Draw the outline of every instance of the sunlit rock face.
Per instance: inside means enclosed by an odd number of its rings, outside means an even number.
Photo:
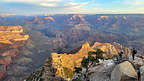
[[[84,17],[82,16],[84,15],[74,15],[68,19],[70,25],[71,24],[82,24],[87,23]]]
[[[24,34],[24,32],[21,26],[0,26],[0,80],[2,80],[7,74],[7,66],[9,66],[12,62],[15,57],[19,55],[20,49],[20,48],[24,46],[26,42],[29,38],[29,35]]]
[[[30,35],[24,35],[24,32],[21,26],[0,26],[0,43],[3,44],[12,44],[18,41],[23,41],[28,40],[29,36]]]
[[[82,15],[76,14],[78,15],[73,15],[69,18],[68,18],[67,22],[69,26],[72,26],[72,29],[75,30],[76,29],[77,30],[81,30],[90,31],[90,27],[88,23],[84,17],[84,15]]]
[[[52,17],[51,16],[39,17],[35,16],[37,17],[34,17],[31,21],[33,22],[31,23],[39,24],[46,23],[50,24],[51,22],[55,22],[55,19]]]
[[[15,14],[5,14],[7,13],[4,14],[0,13],[0,17],[5,17],[16,16]]]
[[[104,19],[109,19],[109,16],[100,16],[98,19],[98,21],[102,21]]]
[[[115,67],[111,74],[111,81],[138,81],[137,78],[138,77],[136,71],[130,62],[126,61],[122,63],[121,63]]]
[[[121,51],[119,50],[123,50],[124,54],[126,55],[130,55],[130,50],[117,43],[103,43],[95,42],[93,46],[90,46],[88,42],[84,43],[79,51],[75,54],[60,54],[54,53],[50,54],[52,55],[52,63],[54,68],[57,68],[57,70],[56,74],[62,77],[68,78],[66,79],[69,80],[71,79],[69,77],[65,77],[65,69],[63,68],[68,68],[70,70],[74,71],[74,67],[77,67],[75,66],[79,67],[81,64],[82,59],[87,56],[88,56],[88,52],[91,51],[96,51],[96,49],[100,49],[104,51],[103,57],[104,56],[106,58],[110,58],[114,55],[116,55]]]

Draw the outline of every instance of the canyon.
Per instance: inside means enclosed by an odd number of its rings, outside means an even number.
[[[63,77],[67,78],[67,79],[68,81],[72,78],[68,77],[68,79],[66,76],[65,69],[63,68],[68,68],[69,70],[74,71],[74,67],[79,67],[81,66],[81,62],[83,58],[88,56],[88,52],[91,51],[96,51],[97,49],[101,49],[104,53],[103,55],[105,59],[107,59],[111,58],[115,55],[117,55],[122,51],[123,51],[125,56],[128,57],[130,56],[131,52],[129,48],[123,47],[123,46],[119,44],[114,42],[115,43],[110,44],[112,43],[103,43],[95,42],[94,45],[90,46],[88,42],[87,42],[83,44],[81,48],[77,53],[73,54],[64,54],[66,53],[62,54],[52,53],[51,55],[52,59],[52,63],[53,67],[57,69],[56,75]]]
[[[29,35],[25,34],[24,33],[24,32],[21,26],[0,26],[0,80],[1,80],[6,77],[8,76],[8,74],[9,70],[13,70],[11,67],[8,71],[8,67],[18,55],[19,55],[22,48],[28,40],[29,39]]]
[[[110,57],[116,54],[122,50],[124,50],[128,55],[131,48],[136,48],[142,55],[143,53],[144,45],[143,41],[144,21],[144,15],[134,14],[133,15],[127,14],[98,14],[94,15],[82,14],[59,14],[55,15],[46,15],[24,16],[6,16],[0,17],[0,25],[2,26],[0,32],[0,39],[1,37],[0,43],[1,60],[1,71],[5,74],[0,74],[5,76],[8,75],[1,81],[6,81],[10,80],[17,81],[21,81],[31,73],[45,64],[45,60],[52,55],[57,59],[52,60],[52,61],[56,60],[56,64],[59,63],[63,58],[67,61],[71,60],[70,61],[72,65],[80,66],[80,64],[79,64],[81,60],[77,60],[79,58],[74,58],[76,54],[76,56],[82,58],[88,55],[87,54],[88,50],[94,50],[98,48],[102,49],[106,52],[105,57]],[[5,64],[6,63],[7,69],[6,67],[7,72],[3,72],[5,68],[4,62]],[[72,59],[77,59],[75,60],[77,61],[73,61],[70,59],[65,59],[68,58],[72,56]],[[73,70],[73,66],[68,66],[67,68],[71,68],[71,70]],[[64,76],[58,72],[57,72],[56,71],[57,75]],[[90,43],[89,44],[84,42],[88,41]],[[82,51],[83,48],[81,47],[88,48],[83,50]],[[126,49],[122,49],[126,47],[128,47]],[[67,64],[62,62],[64,65]],[[58,58],[61,57],[62,59]],[[56,65],[54,66],[57,67]]]
[[[103,55],[105,59],[106,60],[101,61],[100,63],[89,68],[88,73],[88,77],[90,77],[90,80],[93,81],[113,81],[117,80],[122,81],[122,80],[129,81],[138,81],[138,76],[140,76],[138,73],[140,67],[144,66],[143,57],[140,57],[139,54],[135,57],[135,60],[132,60],[131,51],[130,49],[119,44],[114,42],[112,43],[102,43],[96,42],[92,45],[91,45],[87,42],[85,42],[77,53],[73,54],[69,54],[65,53],[63,54],[53,53],[52,52],[51,57],[47,58],[46,63],[40,68],[29,75],[29,77],[25,80],[28,81],[35,81],[35,80],[39,81],[43,80],[44,81],[73,81],[73,79],[77,79],[78,77],[83,80],[78,80],[81,81],[87,81],[86,78],[84,78],[83,74],[85,74],[85,70],[83,67],[82,73],[79,74],[75,73],[75,67],[81,67],[81,63],[84,57],[87,57],[89,51],[97,51],[95,50],[100,49],[104,52]],[[116,60],[112,59],[117,55],[118,57],[119,52],[120,52],[123,51],[123,59],[119,60],[119,63],[116,63]],[[111,74],[111,78],[110,76]],[[141,76],[142,78],[142,75]],[[113,80],[114,79],[116,80]]]

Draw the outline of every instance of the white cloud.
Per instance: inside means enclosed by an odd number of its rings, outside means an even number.
[[[109,9],[97,8],[92,9],[96,12],[94,13],[110,13],[111,15],[111,13],[115,14],[119,13],[120,14],[132,14],[130,13],[137,14],[143,14],[144,12],[142,9]]]
[[[40,6],[51,7],[56,7],[58,5],[55,3],[40,3]]]
[[[3,0],[6,2],[27,2],[25,3],[37,2],[42,1],[40,0]]]
[[[144,0],[125,0],[123,1],[115,1],[115,3],[126,5],[131,6],[144,6]]]
[[[140,0],[125,0],[123,3],[125,4],[137,6],[144,5],[144,1]]]
[[[82,3],[70,2],[68,3],[67,3],[64,5],[68,7],[66,8],[74,9],[84,7],[84,6],[90,4],[88,2]]]
[[[19,2],[26,3],[35,4],[40,6],[49,7],[56,7],[59,3],[60,2],[63,0],[3,0],[6,2]]]
[[[3,0],[6,2],[20,2],[31,3],[44,2],[58,2],[62,0]]]
[[[72,8],[67,8],[65,9],[66,13],[71,14],[71,13],[76,14],[119,14],[117,13],[122,14],[132,14],[130,13],[137,14],[144,14],[144,10],[143,12],[144,7],[143,9],[111,9],[97,8],[84,8],[76,7],[78,8],[74,7],[76,8],[70,7]]]

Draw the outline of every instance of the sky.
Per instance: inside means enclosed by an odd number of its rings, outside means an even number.
[[[25,15],[30,15],[47,14],[144,14],[144,0],[0,0],[0,14],[8,14]]]

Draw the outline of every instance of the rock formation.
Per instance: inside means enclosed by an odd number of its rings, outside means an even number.
[[[52,22],[55,22],[55,19],[52,17],[51,16],[39,17],[37,17],[37,16],[33,18],[32,22],[36,24],[48,23],[48,24]]]
[[[3,77],[4,78],[7,74],[7,70],[8,72],[7,68],[12,62],[15,57],[19,55],[20,50],[19,49],[24,46],[26,41],[29,39],[29,35],[25,35],[23,30],[21,26],[0,26],[0,79],[1,81]]]
[[[36,71],[32,73],[31,74],[26,80],[23,81],[65,81],[62,77],[56,76],[56,69],[52,67],[52,63],[51,58],[49,58],[46,60],[46,64],[42,67]]]
[[[139,73],[139,69],[138,69],[141,65],[142,67],[143,57],[141,56],[136,56],[135,60],[132,60],[132,57],[128,55],[131,53],[129,48],[124,47],[121,45],[117,43],[103,43],[95,42],[91,47],[90,44],[87,42],[83,44],[81,48],[77,53],[71,54],[65,54],[67,53],[61,54],[53,53],[51,54],[51,58],[47,59],[46,64],[40,69],[31,74],[28,79],[32,79],[30,80],[25,80],[28,81],[38,81],[42,79],[42,80],[47,81],[65,81],[63,80],[71,81],[79,76],[81,81],[87,81],[87,80],[84,75],[86,71],[85,70],[83,67],[82,70],[81,74],[78,74],[74,72],[74,67],[79,67],[81,66],[81,62],[83,58],[88,56],[88,52],[91,51],[96,51],[96,49],[100,49],[104,51],[103,57],[104,55],[105,59],[106,60],[100,60],[100,63],[96,64],[95,64],[91,67],[89,69],[87,73],[90,80],[91,81],[138,81],[139,76],[138,71]],[[118,55],[119,51],[120,52],[122,51],[124,52],[123,57],[119,63],[116,63],[115,60],[111,59],[113,56]],[[141,75],[142,77],[143,75],[143,69],[140,69]],[[128,57],[125,59],[123,58]],[[139,66],[138,68],[137,65]]]
[[[12,16],[16,16],[16,14],[12,14],[6,13],[0,13],[0,17],[7,17]]]
[[[74,15],[67,20],[70,21],[69,24],[79,24],[86,23],[86,22],[85,18],[81,15]]]
[[[29,36],[30,35],[23,35],[24,32],[21,26],[0,26],[0,44],[12,44],[18,41],[23,41],[28,40]]]
[[[115,64],[113,60],[106,60],[101,63],[101,64],[91,68],[90,67],[89,74],[90,81],[110,81],[111,80],[110,77],[111,73],[114,68]]]
[[[111,74],[111,80],[114,81],[137,81],[138,76],[137,75],[136,71],[130,62],[126,61],[120,64],[115,67]]]
[[[100,21],[104,19],[109,19],[111,17],[107,16],[100,16],[98,19],[98,21]]]
[[[144,81],[144,66],[140,67],[140,69],[141,81]]]
[[[88,52],[91,51],[96,51],[96,49],[100,49],[104,51],[105,53],[102,55],[106,58],[110,58],[114,56],[112,55],[116,55],[121,51],[119,50],[123,50],[125,55],[126,56],[130,55],[130,50],[127,48],[125,48],[119,44],[115,43],[109,44],[111,43],[101,43],[95,42],[93,46],[90,46],[88,42],[84,43],[86,44],[83,44],[81,49],[75,54],[61,54],[53,53],[51,54],[52,58],[52,61],[54,68],[57,68],[57,70],[56,74],[62,77],[68,78],[66,79],[70,80],[70,78],[65,77],[65,73],[64,69],[65,70],[64,68],[68,68],[70,70],[74,71],[74,67],[79,67],[81,64],[82,59],[87,56],[88,56]]]

